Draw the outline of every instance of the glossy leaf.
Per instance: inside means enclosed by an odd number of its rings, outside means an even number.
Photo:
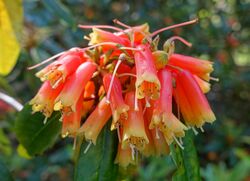
[[[0,180],[9,181],[14,181],[14,180],[10,172],[2,161],[0,159]]]
[[[178,181],[197,181],[201,180],[200,175],[199,163],[195,147],[194,145],[192,136],[193,134],[192,132],[188,131],[183,139],[183,142],[184,150],[183,150],[176,145],[172,146],[171,151],[172,152],[174,161],[177,167],[177,169],[173,177],[173,180]]]
[[[75,171],[75,175],[74,180],[76,181],[80,181],[84,179],[86,181],[108,181],[115,180],[118,169],[118,165],[114,164],[114,160],[116,155],[117,147],[117,139],[116,134],[114,131],[110,131],[110,124],[107,124],[98,137],[96,145],[92,145],[85,155],[84,151],[88,145],[88,142],[83,142],[80,148],[79,156],[78,157],[76,162]]]
[[[46,124],[43,123],[44,117],[41,113],[38,113],[32,114],[31,106],[27,104],[26,104],[21,112],[19,113],[17,118],[15,122],[15,130],[17,137],[19,141],[27,151],[29,155],[33,156],[33,155],[42,153],[47,149],[54,144],[60,132],[61,128],[61,123],[59,122],[60,114],[56,112],[56,113],[51,114],[53,115],[48,119]]]
[[[15,65],[20,52],[20,45],[18,41],[18,38],[21,31],[22,25],[23,10],[22,9],[22,1],[20,0],[0,0],[0,10],[1,14],[0,19],[1,26],[0,27],[0,52],[1,50],[0,57],[0,74],[5,75],[6,75],[12,70]]]

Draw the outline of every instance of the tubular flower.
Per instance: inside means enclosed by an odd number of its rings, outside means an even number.
[[[77,49],[73,49],[75,50],[71,50],[62,55],[58,60],[48,66],[36,73],[36,76],[40,78],[42,82],[48,80],[53,88],[56,88],[59,84],[64,82],[66,79],[66,77],[70,75],[75,72],[75,71],[80,64],[85,61],[85,60],[81,54],[83,54],[83,52]]]
[[[208,102],[201,89],[195,79],[190,72],[184,70],[179,72],[176,78],[176,98],[177,103],[180,107],[181,111],[183,114],[184,119],[188,125],[193,126],[195,126],[199,128],[202,127],[205,122],[213,123],[212,122],[216,119],[214,114],[210,107]],[[184,99],[185,101],[182,100]]]
[[[209,92],[211,88],[211,84],[206,81],[202,80],[202,79],[195,75],[193,75],[195,79],[200,87],[203,93],[208,93]]]
[[[150,34],[149,31],[149,25],[146,23],[141,25],[133,27],[127,29],[122,32],[119,32],[115,34],[119,36],[119,37],[128,38],[132,39],[132,40],[135,45],[140,44],[141,44],[144,39]]]
[[[90,115],[84,123],[83,123],[82,127],[78,130],[78,134],[83,134],[86,140],[90,141],[94,144],[96,144],[96,140],[99,134],[104,126],[107,122],[111,116],[111,110],[109,105],[107,102],[106,97],[104,97],[100,102],[95,109]]]
[[[125,45],[129,43],[128,42],[126,39],[119,37],[112,33],[107,31],[102,30],[97,28],[93,28],[93,32],[89,34],[90,38],[89,45],[99,44],[100,43],[107,42],[111,42],[116,43],[121,45]]]
[[[149,32],[149,25],[129,26],[117,20],[113,21],[123,28],[106,25],[79,25],[84,29],[92,29],[92,33],[84,38],[89,40],[89,46],[84,48],[75,48],[65,51],[29,68],[33,69],[50,61],[52,62],[36,74],[43,83],[37,94],[30,102],[33,112],[42,112],[45,116],[45,121],[50,117],[53,111],[62,111],[62,136],[84,137],[89,143],[84,153],[89,149],[91,144],[96,144],[99,134],[110,118],[112,122],[110,130],[116,130],[119,140],[116,158],[114,162],[126,168],[129,164],[136,164],[139,154],[146,156],[157,155],[157,156],[169,154],[169,146],[173,141],[183,148],[179,140],[184,137],[187,127],[197,127],[201,129],[205,122],[213,123],[215,117],[204,94],[210,90],[209,80],[217,80],[209,75],[213,72],[213,66],[211,62],[175,53],[175,39],[191,47],[189,42],[178,36],[168,37],[163,46],[163,50],[158,48],[160,37],[156,36],[163,31],[197,22],[197,19],[163,28],[153,32]],[[173,109],[172,100],[174,96],[177,110]]]
[[[151,134],[156,136],[151,137],[153,138],[153,142],[155,147],[155,154],[158,156],[164,155],[168,155],[170,151],[169,147],[167,143],[163,134],[159,130],[155,129],[151,129]]]
[[[213,70],[213,63],[209,61],[203,60],[198,59],[193,57],[177,54],[172,54],[172,56],[170,56],[169,63],[170,64],[187,70],[196,75],[202,79],[209,81],[210,79],[210,74]]]
[[[95,95],[95,86],[93,81],[88,81],[84,89],[84,93],[83,104],[82,116],[85,117],[87,114],[92,108],[95,102],[95,100],[94,100],[96,96]]]
[[[103,83],[106,91],[107,93],[109,89],[111,89],[110,96],[110,104],[113,116],[113,122],[112,120],[111,130],[113,130],[117,128],[119,128],[119,126],[123,124],[123,122],[127,120],[128,118],[128,114],[129,106],[125,104],[125,103],[122,96],[122,90],[121,85],[118,78],[114,77],[113,82],[111,85],[112,75],[110,74],[106,74],[103,78]]]
[[[142,45],[137,47],[142,49],[142,50],[135,53],[134,58],[135,56],[136,75],[137,79],[135,84],[136,88],[136,97],[139,99],[146,98],[155,100],[159,98],[160,92],[160,87],[161,87],[159,79],[158,79],[156,70],[153,59],[152,54],[148,46],[147,46]]]
[[[117,154],[115,159],[115,163],[116,163],[125,168],[130,164],[131,164],[135,165],[136,161],[135,163],[135,159],[131,149],[129,148],[122,149],[124,148],[122,148],[122,144],[120,143],[119,142],[118,147]]]
[[[50,117],[53,111],[54,103],[54,101],[62,89],[62,85],[59,86],[55,89],[52,88],[49,82],[50,81],[45,81],[39,90],[37,94],[29,103],[32,107],[33,112],[42,112],[45,116],[46,118]]]
[[[172,112],[172,94],[173,90],[172,81],[172,76],[170,72],[166,69],[163,69],[158,72],[158,76],[160,80],[160,82],[162,86],[160,93],[160,98],[154,102],[154,109],[150,126],[150,129],[155,128],[159,129],[163,133],[166,140],[168,144],[171,144],[175,137],[181,137],[185,136],[185,134],[184,130],[186,130],[187,129],[184,124],[181,123],[175,116]]]
[[[96,69],[96,67],[93,63],[89,62],[85,62],[79,66],[75,73],[71,75],[65,83],[63,88],[59,95],[58,96],[55,101],[54,110],[62,110],[68,112],[75,112],[76,110],[76,104],[84,88],[87,83],[91,78],[93,74]]]
[[[80,128],[81,118],[83,107],[83,103],[82,105],[83,99],[83,95],[81,95],[77,102],[76,106],[76,110],[75,112],[67,113],[68,112],[64,113],[63,111],[62,115],[62,119],[61,117],[62,123],[62,137],[70,136],[75,137],[78,130]]]
[[[149,141],[145,131],[144,120],[143,118],[142,107],[139,101],[139,110],[137,111],[135,111],[134,103],[135,99],[135,93],[133,92],[128,92],[125,97],[125,102],[130,108],[130,110],[128,112],[128,117],[127,121],[124,121],[123,125],[122,149],[123,148],[124,149],[130,146],[132,149],[135,148],[140,151],[141,151],[145,148],[145,144],[148,144]]]
[[[152,144],[154,145],[154,152],[156,156],[167,155],[169,154],[169,147],[164,137],[164,136],[161,131],[157,128],[152,128],[154,129],[149,129],[152,140]],[[152,105],[149,109],[148,107],[144,115],[144,119],[147,120],[147,125],[148,129],[150,127],[150,123],[154,109]]]
[[[145,147],[143,151],[142,152],[143,155],[148,157],[149,156],[155,155],[156,150],[153,139],[154,136],[149,128],[150,120],[148,119],[152,117],[147,115],[149,114],[144,114],[144,119],[145,131],[148,138],[149,139],[149,143],[145,145]]]

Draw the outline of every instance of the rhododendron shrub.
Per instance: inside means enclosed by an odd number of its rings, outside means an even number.
[[[94,148],[102,130],[110,120],[110,132],[115,132],[118,139],[116,158],[112,161],[124,167],[138,163],[138,155],[153,156],[168,155],[172,144],[178,145],[180,149],[185,149],[182,140],[190,128],[197,134],[197,129],[203,131],[204,123],[213,123],[216,119],[205,95],[210,89],[210,80],[217,80],[209,75],[213,72],[213,62],[181,54],[181,51],[175,50],[175,44],[176,40],[188,46],[192,44],[178,36],[169,37],[164,43],[162,48],[158,45],[159,39],[159,33],[174,28],[195,23],[197,19],[174,25],[151,32],[148,24],[136,26],[128,26],[117,20],[113,20],[119,27],[104,25],[78,25],[84,29],[92,29],[91,33],[83,37],[89,41],[89,46],[83,48],[77,47],[60,53],[28,69],[33,69],[48,64],[35,74],[43,83],[37,94],[29,103],[32,107],[33,112],[41,112],[44,116],[44,122],[51,117],[53,111],[59,111],[61,115],[59,120],[62,124],[61,137],[73,137],[75,140],[79,138],[88,144],[84,151],[86,153]]]

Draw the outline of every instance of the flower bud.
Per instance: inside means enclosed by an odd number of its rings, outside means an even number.
[[[158,51],[160,50],[153,52],[152,54],[154,62],[155,65],[157,70],[164,68],[168,62],[168,54],[164,51]]]

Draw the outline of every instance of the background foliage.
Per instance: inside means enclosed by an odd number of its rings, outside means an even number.
[[[33,71],[26,71],[26,67],[34,64],[61,51],[77,46],[83,47],[87,44],[83,39],[83,35],[87,33],[77,28],[77,24],[112,24],[112,19],[116,18],[127,24],[134,25],[146,22],[150,24],[153,30],[169,25],[185,21],[198,16],[201,21],[195,25],[162,33],[162,39],[176,34],[182,36],[194,44],[191,50],[177,43],[177,52],[207,59],[214,61],[215,67],[214,77],[220,77],[220,82],[214,83],[208,97],[217,116],[217,121],[212,125],[205,125],[205,133],[201,133],[194,137],[194,143],[197,148],[201,171],[201,177],[205,180],[228,180],[237,181],[250,179],[250,129],[249,125],[250,109],[250,48],[249,44],[250,34],[250,0],[212,0],[206,1],[190,0],[162,1],[164,0],[130,1],[98,0],[94,1],[88,0],[83,1],[79,0],[52,1],[23,0],[24,24],[20,38],[22,49],[17,63],[10,75],[0,77],[0,90],[14,97],[24,104],[34,95],[40,84]],[[29,154],[18,144],[15,133],[16,126],[15,122],[16,112],[6,104],[0,101],[0,174],[7,175],[3,178],[19,180],[70,180],[74,177],[72,151],[72,139],[57,139],[54,146],[45,151],[44,155],[30,158],[30,155],[37,154],[45,150],[27,150]],[[127,180],[167,180],[172,177],[177,180],[175,176],[175,169],[178,165],[178,158],[173,155],[169,157],[144,159],[138,168],[129,168],[128,173],[123,170],[119,170],[120,174],[118,179],[127,178]],[[24,137],[22,144],[33,144],[27,142]],[[100,140],[101,144],[112,144],[104,141]],[[1,56],[0,67],[4,64]],[[23,129],[30,129],[28,124]],[[190,155],[183,155],[189,159]],[[53,125],[58,129],[58,125]]]

